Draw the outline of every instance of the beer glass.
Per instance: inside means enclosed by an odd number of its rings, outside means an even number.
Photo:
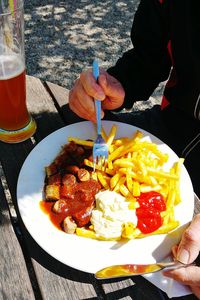
[[[0,140],[9,143],[17,143],[25,140],[31,137],[34,133],[36,129],[36,123],[27,110],[26,101],[26,88],[25,65],[24,42],[24,23],[23,0],[0,0]]]

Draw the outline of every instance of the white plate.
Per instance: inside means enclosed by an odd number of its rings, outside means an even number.
[[[58,153],[62,145],[67,143],[68,136],[78,137],[84,139],[95,138],[95,133],[93,125],[89,122],[85,121],[64,127],[51,134],[41,141],[31,152],[25,161],[20,172],[17,187],[17,195],[19,210],[24,223],[29,232],[35,240],[45,251],[58,260],[67,265],[80,270],[93,273],[106,266],[115,264],[132,263],[150,263],[161,260],[170,253],[171,247],[179,241],[181,233],[193,216],[194,202],[193,190],[190,178],[185,168],[182,169],[181,182],[181,191],[182,203],[177,206],[175,210],[175,216],[180,222],[180,228],[167,235],[162,235],[152,236],[141,239],[137,239],[126,242],[99,241],[67,234],[56,228],[51,222],[48,217],[39,207],[39,202],[43,199],[44,167],[50,164]],[[114,122],[118,126],[117,137],[131,136],[136,129],[141,130],[151,141],[156,143],[163,152],[169,153],[170,157],[168,167],[172,165],[178,158],[172,150],[160,140],[145,131],[133,126],[118,122]],[[107,132],[112,127],[113,122],[107,121],[103,121],[103,126]]]

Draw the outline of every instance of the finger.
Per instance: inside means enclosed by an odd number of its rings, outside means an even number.
[[[83,87],[87,94],[93,98],[100,100],[104,100],[105,98],[105,94],[103,90],[100,85],[96,82],[96,80],[92,74],[91,70],[87,70],[89,71],[83,72],[80,76],[80,81],[83,86]]]
[[[76,103],[75,107],[73,104],[74,103],[70,103],[69,105],[70,109],[80,117],[87,120],[92,121],[91,115],[88,115],[83,112],[82,111],[79,105],[79,104]]]
[[[80,86],[76,92],[76,95],[70,96],[71,99],[69,103],[70,109],[76,113],[79,117],[89,120],[96,123],[96,115],[95,106],[93,98],[87,95],[84,90],[82,86]],[[104,112],[105,111],[101,110],[101,118],[105,117],[104,116]]]
[[[174,245],[172,248],[172,253],[175,258],[177,255],[178,245]]]
[[[106,95],[110,97],[110,96],[114,98],[120,99],[124,97],[124,91],[121,84],[120,83],[117,79],[105,72],[101,73],[103,74],[100,74],[98,81],[99,84],[103,89]]]
[[[200,214],[199,214],[194,217],[194,218],[192,222],[188,228],[187,228],[183,234],[181,241],[178,247],[177,255],[177,259],[182,262],[188,264],[186,263],[190,263],[194,261],[198,255],[200,250],[200,229],[199,231],[200,225]]]
[[[163,271],[163,275],[164,275],[180,282],[186,285],[200,285],[200,267],[194,266],[187,266],[189,267],[178,268],[180,269],[169,270]]]
[[[118,108],[122,105],[124,101],[125,93],[123,88],[118,80],[111,76],[107,73],[104,73],[99,76],[99,81],[98,79],[99,84],[102,88],[103,89],[106,96],[106,97],[104,100],[102,105],[104,109],[106,109],[110,110]]]
[[[74,88],[71,92],[70,90],[69,100],[69,103],[70,109],[74,111],[77,115],[85,119],[93,121],[95,117],[95,111],[94,102],[92,98],[86,94],[82,86],[78,80],[75,84]]]

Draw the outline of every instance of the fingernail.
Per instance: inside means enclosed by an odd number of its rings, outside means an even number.
[[[105,98],[105,94],[101,91],[97,91],[96,96],[97,99],[102,100]]]
[[[107,83],[106,76],[104,75],[102,75],[101,80],[101,84],[106,85]]]
[[[189,252],[185,249],[180,249],[177,254],[177,260],[178,260],[183,263],[186,264],[189,262]]]

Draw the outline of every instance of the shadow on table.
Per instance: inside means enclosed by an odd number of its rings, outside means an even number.
[[[93,274],[88,273],[77,270],[65,265],[57,260],[51,256],[38,245],[33,239],[22,224],[20,227],[23,228],[23,241],[25,237],[26,242],[26,246],[22,243],[22,248],[24,252],[25,260],[27,256],[26,253],[27,249],[32,258],[41,265],[48,270],[62,277],[73,281],[85,283],[92,283],[97,295],[103,295],[101,294],[106,292],[102,289],[102,285],[111,284],[119,282],[128,279],[132,279],[133,285],[126,288],[117,289],[116,291],[113,291],[106,294],[106,300],[114,300],[121,299],[126,296],[132,299],[137,300],[147,300],[151,299],[156,300],[165,300],[169,299],[167,295],[151,283],[141,276],[128,277],[115,279],[101,280],[100,281],[95,279]],[[29,270],[30,277],[34,277],[34,270],[31,261],[27,261],[27,266]],[[193,300],[198,299],[193,295],[189,295],[189,296],[174,298],[176,300]],[[99,297],[90,298],[90,300],[95,300],[101,299]]]

